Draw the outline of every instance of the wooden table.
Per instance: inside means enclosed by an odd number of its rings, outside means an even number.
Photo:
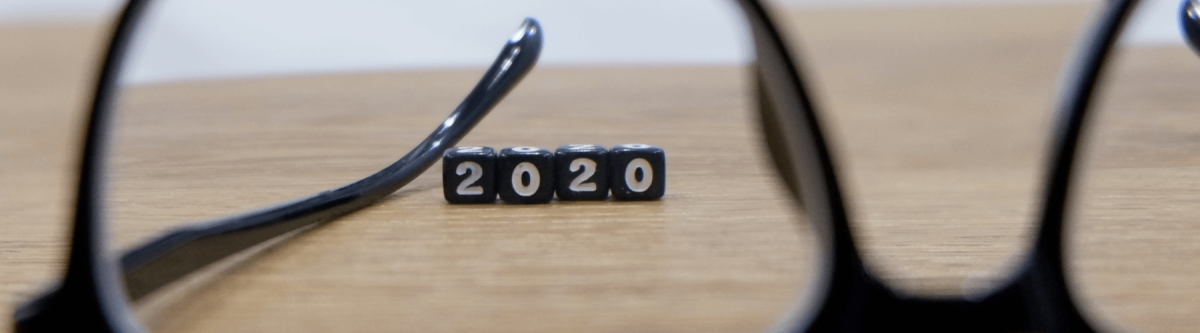
[[[746,98],[744,69],[731,67],[547,68],[536,69],[462,144],[496,146],[642,142],[660,145],[668,151],[668,195],[661,201],[454,206],[441,199],[440,165],[379,204],[266,249],[252,258],[233,261],[137,305],[139,317],[154,331],[762,331],[795,307],[812,272],[814,235],[773,179]],[[938,295],[978,291],[1000,280],[1026,245],[1038,204],[1037,193],[1056,77],[1073,38],[1085,22],[1087,7],[1063,6],[793,11],[786,16],[802,43],[840,164],[858,237],[871,269],[902,291]],[[242,80],[228,85],[194,83],[142,88],[130,95],[116,163],[114,237],[121,248],[180,222],[237,212],[343,184],[389,163],[436,125],[480,75],[472,70]],[[1165,89],[1196,87],[1200,62],[1181,48],[1158,48],[1127,55],[1100,121],[1078,221],[1070,227],[1070,276],[1089,315],[1112,330],[1187,331],[1200,323],[1200,230],[1194,146],[1200,114]],[[0,27],[0,107],[0,210],[1,313],[54,279],[61,264],[79,117],[104,28],[81,26]]]

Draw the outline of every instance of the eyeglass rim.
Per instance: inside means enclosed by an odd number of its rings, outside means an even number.
[[[1036,239],[1017,275],[1005,285],[978,299],[943,298],[937,299],[904,295],[889,288],[866,270],[855,245],[836,175],[837,169],[820,126],[819,115],[806,89],[800,64],[760,0],[738,0],[752,29],[756,53],[754,72],[760,113],[772,157],[785,183],[804,207],[819,236],[819,270],[811,298],[817,310],[785,318],[776,326],[779,331],[803,332],[893,330],[900,327],[937,331],[983,330],[988,331],[1026,330],[1095,332],[1074,302],[1064,276],[1062,238],[1073,166],[1093,94],[1111,50],[1137,0],[1109,0],[1077,45],[1057,97],[1056,118],[1043,191],[1043,207]],[[140,332],[145,330],[131,314],[120,271],[104,244],[102,211],[103,163],[110,110],[123,57],[141,16],[151,0],[129,0],[119,19],[105,54],[85,129],[68,263],[60,285],[18,308],[14,327],[17,332],[44,332],[67,328],[114,332]]]

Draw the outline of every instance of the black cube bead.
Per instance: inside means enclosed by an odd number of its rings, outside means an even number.
[[[609,152],[610,166],[610,186],[613,197],[619,200],[654,200],[662,198],[665,193],[665,153],[660,147],[640,144],[614,145]]]
[[[586,144],[574,144],[561,146],[555,150],[555,165],[557,182],[556,187],[557,196],[561,200],[602,200],[608,197],[609,189],[609,181],[608,152],[603,146]]]
[[[496,197],[495,164],[497,158],[494,149],[489,147],[455,147],[445,151],[443,155],[443,191],[445,199],[451,203],[493,203]]]
[[[533,147],[512,147],[501,150],[497,159],[496,187],[497,192],[502,200],[509,203],[525,204],[550,202],[554,195],[555,180],[553,155],[548,149]]]

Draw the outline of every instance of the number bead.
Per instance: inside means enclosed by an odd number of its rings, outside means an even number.
[[[495,163],[497,158],[494,149],[489,147],[457,147],[446,150],[443,154],[442,168],[443,172],[443,195],[448,202],[456,204],[477,203],[493,203],[497,196],[495,176]]]
[[[666,162],[665,153],[660,147],[640,144],[614,145],[609,152],[609,185],[614,198],[620,200],[656,200],[662,198],[665,193],[665,176]]]
[[[603,146],[587,144],[572,144],[558,147],[555,152],[555,165],[557,181],[556,190],[557,195],[560,200],[603,200],[607,198],[609,193],[608,152]]]
[[[502,200],[509,203],[523,204],[542,203],[550,202],[554,196],[555,178],[554,160],[553,155],[548,149],[533,147],[513,147],[502,149],[496,159],[496,191]]]

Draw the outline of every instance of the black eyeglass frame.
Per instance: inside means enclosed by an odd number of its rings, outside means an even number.
[[[813,311],[786,318],[776,330],[792,332],[925,331],[1010,331],[1095,332],[1073,301],[1065,275],[1062,238],[1073,168],[1095,89],[1114,44],[1137,0],[1112,0],[1105,4],[1093,25],[1080,39],[1060,90],[1043,191],[1043,207],[1035,241],[1013,279],[983,296],[932,298],[902,294],[887,287],[865,268],[854,242],[837,177],[835,165],[821,128],[817,111],[806,89],[799,61],[764,6],[757,0],[737,0],[751,26],[756,54],[754,69],[758,107],[770,153],[782,178],[818,233],[820,254]],[[130,0],[123,10],[107,49],[86,125],[66,272],[57,286],[20,307],[14,315],[16,332],[54,332],[72,330],[116,332],[146,331],[131,314],[129,302],[206,265],[288,232],[332,220],[365,207],[402,187],[433,164],[443,151],[461,139],[535,65],[541,45],[541,29],[534,20],[522,25],[523,39],[511,41],[466,100],[450,116],[460,120],[441,125],[429,138],[391,166],[358,182],[277,206],[178,229],[124,254],[118,261],[110,256],[104,240],[103,173],[118,76],[130,41],[149,0]]]

